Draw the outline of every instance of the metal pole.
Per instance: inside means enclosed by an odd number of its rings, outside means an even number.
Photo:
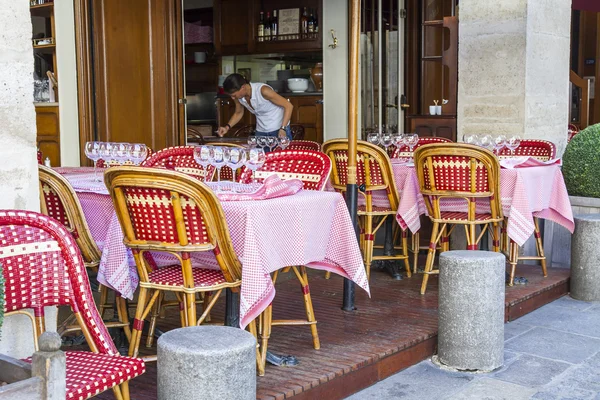
[[[378,0],[378,21],[377,25],[378,45],[377,54],[378,52],[378,97],[377,101],[379,134],[383,132],[383,98],[383,67],[382,48],[383,46],[382,39],[385,29],[382,29],[382,0]]]
[[[357,183],[357,139],[358,117],[358,81],[360,26],[360,0],[351,0],[350,17],[349,75],[349,101],[348,105],[349,109],[348,118],[348,155],[349,153],[347,176],[346,201],[353,223],[357,240],[359,235],[357,211],[358,190]],[[345,278],[344,283],[343,304],[342,309],[346,311],[351,311],[355,309],[355,287],[353,282]]]
[[[398,98],[398,124],[398,131],[400,134],[404,133],[404,110],[401,106],[402,100],[402,95],[404,92],[404,55],[405,23],[405,19],[403,15],[405,8],[405,0],[398,0],[398,33],[397,37],[398,43]]]

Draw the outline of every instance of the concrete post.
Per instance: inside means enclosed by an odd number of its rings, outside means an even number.
[[[66,361],[65,354],[60,350],[61,344],[61,337],[55,332],[44,332],[39,339],[39,351],[35,353],[32,358],[32,376],[36,376],[41,378],[45,381],[42,387],[42,399],[49,400],[63,400],[66,396]]]
[[[585,301],[600,301],[600,214],[575,215],[575,230],[572,236],[571,245],[571,269],[570,296],[575,299]]]
[[[559,157],[565,148],[567,139],[569,87],[570,27],[571,2],[563,0],[505,0],[499,1],[461,0],[459,7],[459,74],[457,124],[458,140],[462,140],[463,133],[520,134],[524,137],[550,140],[557,144]]]
[[[487,372],[499,368],[503,363],[504,333],[505,273],[505,256],[500,253],[481,251],[449,251],[440,254],[438,350],[437,362],[454,369]]]

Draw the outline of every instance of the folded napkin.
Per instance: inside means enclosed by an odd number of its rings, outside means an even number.
[[[214,190],[218,198],[223,201],[235,201],[262,200],[292,195],[303,189],[303,181],[296,179],[282,180],[275,174],[266,178],[262,183],[243,184],[232,182],[222,182],[219,184],[215,182],[209,182],[208,186]]]
[[[503,159],[499,161],[501,167],[508,169],[516,168],[541,166],[548,165],[562,165],[561,159],[554,159],[546,161],[542,161],[533,157],[529,156],[522,157],[511,157]]]
[[[102,171],[99,171],[95,178],[93,172],[89,173],[68,174],[64,175],[71,185],[76,192],[94,193],[103,194],[108,194],[108,191],[103,180]],[[100,181],[96,180],[100,178]]]

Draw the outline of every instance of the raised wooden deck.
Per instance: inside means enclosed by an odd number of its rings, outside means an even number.
[[[421,276],[396,282],[383,272],[373,271],[371,278],[372,299],[359,289],[356,298],[357,312],[345,312],[340,309],[342,300],[342,279],[337,276],[325,281],[321,271],[311,271],[311,290],[321,342],[321,350],[313,350],[309,327],[274,327],[270,342],[270,349],[277,354],[291,354],[298,357],[300,365],[290,368],[267,366],[265,377],[258,377],[257,399],[341,399],[375,383],[434,354],[437,341],[437,276],[430,280],[426,296],[419,295]],[[513,320],[569,292],[569,269],[550,269],[548,278],[542,278],[540,267],[521,265],[516,273],[529,279],[528,285],[506,287],[506,321]],[[303,316],[303,302],[299,286],[294,279],[278,282],[273,316]],[[130,383],[132,400],[156,399],[156,363],[147,363],[147,373]],[[166,330],[176,327],[179,321],[178,314],[159,322],[159,328]],[[214,313],[215,321],[222,315],[224,303],[222,300]],[[97,397],[101,399],[113,399],[112,390]],[[155,348],[147,351],[155,354]]]

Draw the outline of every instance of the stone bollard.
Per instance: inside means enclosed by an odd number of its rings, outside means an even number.
[[[256,340],[252,334],[241,329],[223,326],[196,326],[176,329],[162,334],[157,343],[157,360],[158,376],[157,383],[159,400],[184,399],[211,400],[229,399],[256,400]]]
[[[600,214],[586,214],[584,215],[574,215],[575,229],[571,241],[571,267],[570,290],[570,296],[575,299],[585,301],[600,301]]]
[[[63,400],[66,396],[66,358],[64,353],[60,350],[61,344],[61,339],[57,332],[45,332],[38,338],[39,350],[33,354],[32,361],[32,376],[36,376],[41,378],[45,381],[42,387],[42,399],[49,400]]]
[[[505,264],[506,260],[504,254],[485,251],[448,251],[440,254],[439,263],[439,316],[438,339],[438,356],[434,361],[453,369],[484,372],[495,370],[503,365],[504,353]]]

